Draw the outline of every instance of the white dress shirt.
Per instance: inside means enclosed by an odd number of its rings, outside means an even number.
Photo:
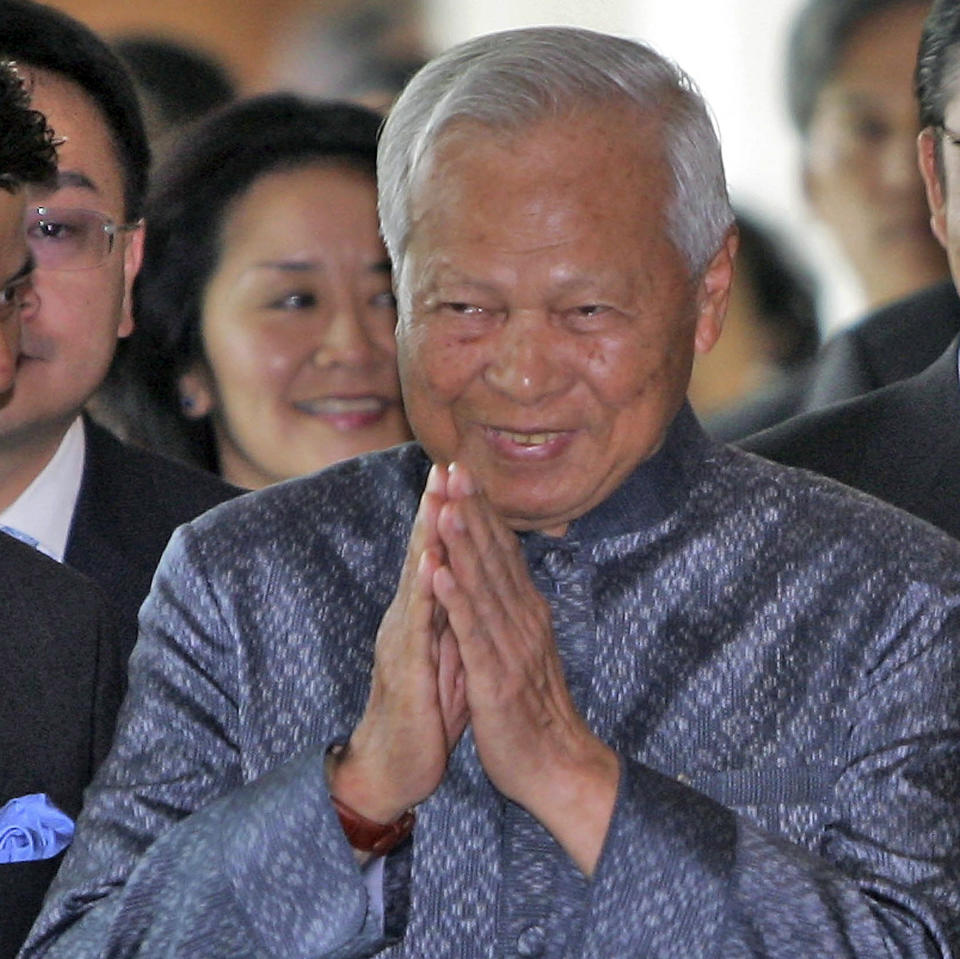
[[[63,562],[68,536],[82,480],[85,456],[85,432],[82,418],[78,416],[68,429],[54,455],[44,468],[12,504],[0,513],[0,526],[7,526],[36,539],[40,550],[58,561]]]

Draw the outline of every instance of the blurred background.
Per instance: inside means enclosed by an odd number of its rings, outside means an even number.
[[[733,197],[739,208],[773,225],[820,277],[820,315],[826,332],[856,317],[864,302],[856,283],[826,235],[806,210],[799,192],[798,145],[785,111],[782,80],[786,27],[799,0],[555,0],[248,0],[167,0],[138,4],[125,0],[54,0],[53,4],[79,18],[109,38],[146,34],[174,39],[210,53],[219,59],[243,94],[283,87],[319,95],[358,97],[376,106],[384,103],[392,86],[424,57],[448,45],[480,33],[523,25],[555,23],[579,25],[643,39],[682,65],[700,85],[717,116]]]

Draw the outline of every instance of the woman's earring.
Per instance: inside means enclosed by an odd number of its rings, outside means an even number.
[[[196,409],[196,402],[192,396],[181,394],[179,402],[180,402],[180,408],[182,413],[189,415]]]

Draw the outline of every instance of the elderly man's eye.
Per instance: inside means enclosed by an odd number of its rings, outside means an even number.
[[[576,329],[593,329],[611,313],[611,308],[604,304],[583,304],[566,311],[565,315],[569,324]]]
[[[484,308],[472,303],[456,301],[452,301],[443,304],[444,309],[459,315],[471,316],[480,315],[487,311]]]

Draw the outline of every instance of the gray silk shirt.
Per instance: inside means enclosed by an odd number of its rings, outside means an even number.
[[[428,463],[415,444],[370,456],[227,503],[178,531],[165,554],[142,614],[130,685],[113,751],[89,791],[76,838],[23,955],[34,957],[165,957],[314,959],[373,955],[429,959],[531,956],[607,959],[618,957],[947,957],[960,937],[960,545],[924,524],[836,484],[708,442],[685,407],[660,451],[603,504],[573,523],[564,539],[522,536],[533,579],[551,605],[557,641],[576,703],[593,730],[620,754],[622,773],[614,813],[594,877],[588,882],[538,822],[496,792],[480,767],[469,730],[457,745],[441,787],[419,807],[413,838],[387,857],[384,922],[376,912],[326,793],[322,759],[329,744],[346,739],[365,707],[376,628],[394,590]]]

